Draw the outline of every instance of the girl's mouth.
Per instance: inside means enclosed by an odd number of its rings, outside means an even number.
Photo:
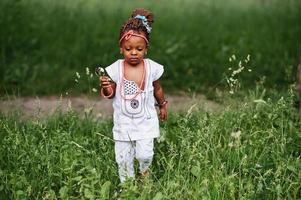
[[[136,58],[130,58],[130,61],[138,61],[140,59]]]

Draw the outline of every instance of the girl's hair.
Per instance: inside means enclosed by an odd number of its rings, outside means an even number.
[[[120,30],[120,34],[119,39],[120,40],[124,34],[125,33],[131,30],[132,30],[137,33],[144,33],[144,34],[148,41],[149,39],[149,34],[150,34],[142,20],[138,18],[134,18],[138,16],[143,16],[145,17],[147,21],[147,25],[151,28],[153,22],[154,22],[153,18],[154,18],[153,14],[149,11],[142,8],[139,8],[132,11],[131,18],[126,21],[123,25]]]

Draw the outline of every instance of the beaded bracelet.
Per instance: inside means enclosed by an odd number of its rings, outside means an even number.
[[[101,88],[101,96],[105,98],[109,98],[113,96],[114,92],[112,88],[113,87],[109,87],[111,91],[111,94],[107,95],[104,94],[103,89],[105,88]]]
[[[163,102],[159,104],[160,103],[154,104],[157,106],[160,108],[161,108],[167,105],[168,101],[164,100]]]

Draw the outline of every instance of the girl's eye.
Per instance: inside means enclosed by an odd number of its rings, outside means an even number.
[[[138,48],[138,51],[142,51],[143,49],[142,48]]]
[[[130,51],[130,48],[125,48],[126,51]]]

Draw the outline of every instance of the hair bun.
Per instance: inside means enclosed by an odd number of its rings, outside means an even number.
[[[133,10],[131,17],[133,18],[137,16],[138,15],[145,16],[145,17],[147,20],[149,26],[151,27],[152,26],[152,22],[153,24],[154,22],[153,18],[154,19],[153,13],[152,13],[149,11],[142,8],[138,8],[138,9]]]

